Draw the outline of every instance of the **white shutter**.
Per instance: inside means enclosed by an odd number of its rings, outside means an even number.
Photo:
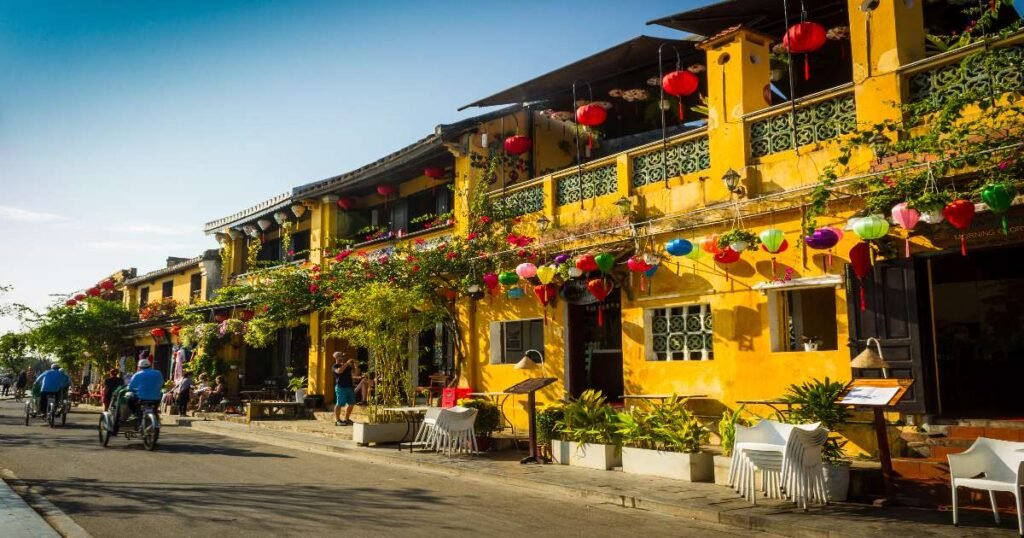
[[[644,349],[644,356],[646,361],[656,361],[657,357],[654,349],[653,340],[653,324],[654,310],[650,309],[645,309],[643,313]]]
[[[502,364],[502,359],[503,346],[502,337],[502,323],[495,321],[490,323],[489,329],[490,335],[490,364]]]

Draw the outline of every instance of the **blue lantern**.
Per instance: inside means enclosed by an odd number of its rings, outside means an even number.
[[[685,239],[674,239],[666,243],[665,248],[668,253],[674,256],[685,256],[693,250],[693,244],[689,241]]]
[[[519,299],[523,297],[524,293],[523,289],[518,287],[514,287],[507,291],[507,297],[510,299]]]
[[[656,264],[650,267],[651,268],[644,272],[645,276],[649,278],[654,276],[660,266],[660,264]]]

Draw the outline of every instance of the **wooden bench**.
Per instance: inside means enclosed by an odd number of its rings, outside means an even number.
[[[251,401],[247,403],[247,411],[246,415],[248,421],[265,420],[276,420],[281,419],[288,420],[305,418],[306,409],[304,404],[295,402]]]

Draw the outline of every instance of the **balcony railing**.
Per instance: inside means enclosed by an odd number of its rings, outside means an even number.
[[[758,158],[835,138],[843,134],[853,133],[856,129],[856,106],[851,83],[797,100],[795,104],[787,102],[747,115],[744,119],[750,124],[750,154],[752,158]]]
[[[984,49],[984,43],[977,43],[930,57],[904,66],[903,70],[909,87],[908,94],[909,102],[914,103],[929,99],[938,99],[941,103],[948,96],[982,93],[990,93],[999,94],[1024,88],[1024,73],[1021,68],[1024,64],[1024,30],[1002,40],[988,44],[994,48],[1006,47],[1012,60],[994,70],[986,69],[981,60],[981,56],[970,56]],[[960,64],[964,57],[968,59]]]
[[[709,169],[711,164],[709,139],[705,129],[701,129],[698,135],[694,136],[688,133],[668,143],[663,152],[660,142],[648,151],[632,156],[632,175],[631,184],[633,188],[637,188],[687,174]]]

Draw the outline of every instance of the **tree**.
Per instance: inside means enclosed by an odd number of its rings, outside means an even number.
[[[10,332],[0,335],[0,371],[8,370],[15,371],[19,371],[29,366],[34,359],[29,356],[30,345],[29,336],[25,333]]]
[[[31,347],[42,354],[52,356],[66,368],[72,371],[76,370],[85,362],[95,362],[103,368],[113,366],[119,353],[127,343],[126,335],[121,326],[130,321],[131,314],[121,303],[97,298],[89,298],[74,306],[57,305],[49,307],[43,314],[31,313],[26,320],[31,329],[28,334]]]

